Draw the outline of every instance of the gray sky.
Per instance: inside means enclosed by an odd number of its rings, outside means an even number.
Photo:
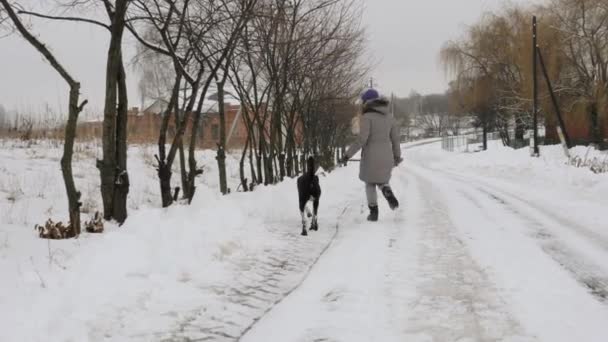
[[[373,75],[382,90],[404,96],[414,89],[421,93],[442,92],[446,89],[447,80],[438,61],[438,52],[445,40],[459,37],[467,25],[475,22],[484,11],[498,8],[501,0],[365,0],[364,23],[368,27],[369,47],[376,63]],[[0,39],[0,103],[10,110],[18,110],[22,112],[42,112],[46,106],[65,109],[67,101],[67,88],[64,82],[49,65],[44,62],[37,52],[17,34]],[[104,75],[108,36],[102,29],[84,24],[51,22],[43,20],[31,20],[33,29],[52,49],[76,79],[82,83],[83,98],[89,99],[88,112],[101,113],[104,93]],[[139,106],[140,102],[136,87],[137,81],[131,65],[129,68],[130,106]],[[133,40],[129,37],[126,44],[132,46]]]
[[[439,51],[446,40],[460,38],[467,26],[476,22],[484,12],[501,8],[506,0],[365,0],[364,23],[367,25],[370,49],[377,63],[372,74],[384,92],[393,92],[399,96],[407,96],[412,89],[424,94],[446,91],[448,81],[439,60]],[[525,3],[531,1],[513,0],[512,3]]]

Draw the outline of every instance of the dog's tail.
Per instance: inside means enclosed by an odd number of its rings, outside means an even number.
[[[315,171],[315,161],[314,157],[310,156],[307,161],[307,173],[311,178],[314,177]]]

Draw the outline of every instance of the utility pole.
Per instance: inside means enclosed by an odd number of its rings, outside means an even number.
[[[560,140],[565,147],[565,151],[572,147],[570,140],[562,114],[555,94],[548,74],[540,48],[537,47],[537,51],[540,64],[547,86],[558,121],[561,132],[560,136]]]
[[[532,49],[533,61],[533,121],[534,137],[533,135],[534,143],[533,151],[532,155],[537,158],[540,154],[539,152],[538,139],[538,103],[537,70],[537,20],[536,16],[533,16],[533,47]]]
[[[373,77],[370,77],[370,88],[372,88],[373,90],[374,86],[374,81]]]

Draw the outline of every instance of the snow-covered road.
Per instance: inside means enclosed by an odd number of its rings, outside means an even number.
[[[248,193],[217,194],[217,177],[212,168],[199,179],[200,194],[190,206],[177,205],[167,209],[158,208],[157,179],[148,147],[131,147],[130,166],[141,177],[134,178],[129,219],[122,228],[109,224],[104,235],[84,234],[78,239],[61,241],[38,240],[31,228],[48,217],[60,217],[66,210],[58,162],[61,149],[41,143],[32,147],[9,141],[0,145],[0,158],[5,161],[0,187],[0,341],[142,341],[346,342],[371,341],[446,342],[493,341],[608,342],[608,195],[608,176],[565,165],[560,146],[542,146],[541,158],[530,158],[525,151],[496,146],[483,153],[448,153],[441,150],[439,143],[405,145],[405,163],[394,171],[392,185],[402,205],[393,213],[384,202],[380,202],[380,223],[368,223],[363,184],[358,179],[357,163],[320,176],[323,191],[319,217],[320,231],[301,238],[294,179]],[[94,171],[95,148],[83,145],[75,169],[81,189],[98,189],[99,179]],[[232,185],[238,184],[238,156],[229,163]],[[202,164],[215,165],[215,155],[209,151],[201,151]],[[90,190],[85,197],[93,209],[100,194]],[[586,156],[587,149],[579,147],[570,152]]]
[[[514,189],[512,184],[492,181],[478,175],[457,174],[432,167],[431,153],[409,153],[406,164],[395,172],[392,184],[402,203],[402,209],[390,214],[386,206],[381,207],[381,223],[365,223],[365,208],[360,204],[351,207],[341,222],[336,239],[299,287],[260,319],[241,340],[249,342],[262,341],[579,341],[608,341],[608,307],[606,302],[608,271],[608,232],[595,229],[568,212],[556,210],[553,202],[538,201],[538,189]]]

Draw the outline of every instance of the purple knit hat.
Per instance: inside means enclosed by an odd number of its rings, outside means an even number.
[[[361,96],[361,101],[362,99],[363,103],[367,103],[369,102],[380,98],[379,92],[376,90],[372,88],[368,88]]]

